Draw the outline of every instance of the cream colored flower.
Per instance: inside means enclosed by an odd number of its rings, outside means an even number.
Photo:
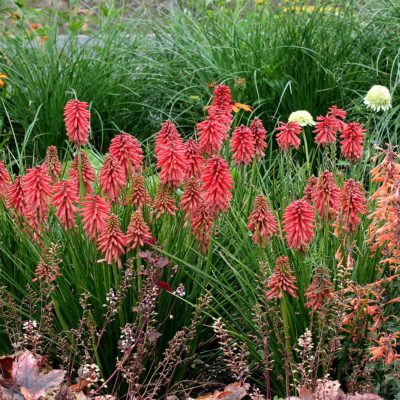
[[[387,87],[379,85],[374,85],[368,92],[364,99],[364,104],[369,108],[375,111],[381,111],[379,110],[388,111],[392,107],[391,102],[391,95]]]
[[[305,127],[303,126],[311,125],[312,126],[316,124],[311,115],[308,111],[304,110],[297,110],[299,111],[292,112],[289,117],[288,122],[297,122],[300,126]]]

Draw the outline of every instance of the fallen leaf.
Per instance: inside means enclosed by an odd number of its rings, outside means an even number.
[[[39,370],[39,360],[34,354],[29,351],[26,351],[17,357],[13,364],[12,371],[12,377],[16,385],[20,386],[20,390],[25,399],[26,400],[38,400],[42,397],[45,397],[47,393],[55,391],[59,389],[64,379],[65,371],[59,370],[53,370],[47,373],[41,373]]]

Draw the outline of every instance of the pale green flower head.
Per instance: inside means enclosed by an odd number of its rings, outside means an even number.
[[[297,122],[301,127],[308,126],[308,125],[313,126],[316,124],[311,115],[308,111],[304,110],[297,110],[299,111],[292,112],[289,117],[288,122]]]
[[[379,85],[374,85],[368,92],[364,99],[364,103],[366,106],[374,111],[388,111],[392,107],[391,102],[391,95],[387,87]]]

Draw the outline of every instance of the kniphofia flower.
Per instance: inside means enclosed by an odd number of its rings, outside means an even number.
[[[364,99],[364,104],[369,108],[375,111],[381,111],[379,110],[388,111],[391,107],[391,100],[392,100],[390,92],[387,87],[380,85],[374,85],[368,92]]]
[[[0,196],[4,201],[6,198],[7,192],[11,182],[11,179],[8,171],[3,161],[0,161]]]
[[[221,121],[220,116],[212,114],[207,117],[207,119],[197,124],[196,127],[197,133],[202,150],[207,154],[210,155],[214,153],[219,153],[222,147],[224,141],[227,139],[229,127],[225,123]]]
[[[150,230],[143,217],[142,211],[138,209],[132,213],[128,227],[126,237],[126,246],[131,249],[135,249],[137,247],[142,247],[146,244],[152,243],[154,240],[150,232]]]
[[[109,154],[117,160],[125,169],[126,174],[136,171],[140,170],[143,164],[143,157],[144,159],[143,151],[139,142],[135,137],[127,133],[123,132],[114,137],[111,141],[109,149]]]
[[[185,153],[184,153],[187,163],[186,178],[197,177],[201,176],[202,171],[204,167],[205,161],[204,157],[202,153],[200,144],[194,139],[188,139],[184,144],[184,149]]]
[[[255,199],[254,206],[253,210],[249,216],[247,228],[253,233],[253,240],[255,244],[258,244],[262,247],[266,247],[265,246],[268,241],[273,235],[277,233],[277,221],[276,217],[270,208],[267,199],[262,195],[258,195]]]
[[[242,164],[246,165],[251,163],[254,157],[255,153],[255,142],[253,133],[250,128],[243,125],[239,125],[234,131],[232,135],[231,145],[232,157],[236,164]]]
[[[216,155],[209,158],[203,173],[202,179],[204,195],[204,199],[206,203],[215,214],[221,211],[227,211],[232,195],[231,191],[233,187],[233,180],[228,165],[227,161],[218,155]]]
[[[341,151],[344,158],[357,162],[361,159],[363,148],[364,136],[365,130],[360,123],[354,122],[346,124],[344,128],[340,137],[342,139],[341,144]]]
[[[23,191],[25,195],[25,199],[30,212],[32,216],[36,216],[39,220],[46,220],[49,208],[49,204],[52,194],[51,179],[47,174],[47,167],[42,165],[43,166],[37,166],[28,170],[27,173],[23,179]]]
[[[53,180],[57,179],[61,172],[61,164],[58,155],[57,147],[55,146],[49,146],[46,152],[46,156],[44,161],[44,165],[47,167],[49,176],[50,176],[54,179]]]
[[[264,152],[267,147],[266,136],[267,132],[264,127],[262,121],[258,118],[254,118],[251,123],[250,125],[250,129],[253,134],[255,146],[255,155],[258,157],[262,157],[266,154]]]
[[[72,99],[65,105],[64,112],[64,119],[67,132],[69,138],[71,142],[75,145],[86,145],[88,138],[90,126],[90,112],[87,110],[88,104],[87,102],[82,102],[76,99]]]
[[[300,110],[293,112],[289,115],[288,122],[294,122],[298,123],[301,127],[304,127],[309,125],[311,126],[315,125],[315,122],[309,112],[305,110]]]
[[[305,251],[308,244],[313,240],[315,224],[314,209],[308,202],[303,199],[301,199],[291,203],[286,209],[283,216],[283,225],[286,238],[289,247],[304,251]]]
[[[332,116],[317,116],[317,122],[313,131],[316,135],[315,138],[315,142],[320,145],[326,145],[330,144],[335,143],[336,139],[336,134],[341,128],[341,121]]]
[[[213,220],[213,216],[207,204],[203,201],[201,201],[197,208],[194,211],[191,220],[191,229],[194,236],[196,240],[201,246],[202,252],[206,253],[209,243],[212,232]]]
[[[305,294],[307,301],[305,304],[306,307],[316,311],[319,309],[331,299],[334,297],[332,289],[332,285],[329,273],[329,271],[326,267],[322,266],[317,268],[316,269],[312,281],[308,287]]]
[[[75,215],[77,208],[75,204],[79,202],[78,192],[76,186],[73,181],[67,180],[62,180],[62,181],[55,183],[53,187],[53,194],[52,204],[56,209],[55,213],[59,220],[62,226],[67,230],[73,228],[75,225]]]
[[[217,117],[221,122],[229,127],[231,123],[232,117],[231,113],[233,106],[233,102],[230,88],[226,85],[215,85],[213,93],[213,97],[211,105],[208,110],[209,115],[219,116]]]
[[[141,208],[150,204],[151,202],[151,198],[149,194],[146,189],[144,176],[136,174],[132,176],[132,181],[131,186],[126,203],[130,205],[135,206]]]
[[[175,204],[175,201],[172,195],[171,189],[167,186],[160,183],[157,188],[156,196],[153,202],[151,215],[155,215],[156,219],[159,219],[163,214],[167,213],[171,215],[175,215],[177,208]]]
[[[304,199],[309,203],[313,205],[315,204],[316,196],[316,189],[318,182],[318,178],[314,176],[312,176],[308,178],[306,186],[304,190]]]
[[[331,116],[336,118],[342,120],[346,119],[347,113],[345,110],[341,109],[334,105],[329,108],[328,107],[328,111],[327,116]]]
[[[157,157],[161,146],[168,145],[168,144],[177,140],[181,140],[180,134],[179,133],[174,123],[170,121],[167,121],[162,124],[162,126],[160,130],[156,135],[155,143],[155,147],[154,152]]]
[[[116,201],[126,183],[126,176],[124,167],[120,164],[118,160],[111,156],[108,156],[105,160],[103,165],[100,171],[99,178],[99,182],[102,194],[107,195],[110,201]]]
[[[121,267],[121,262],[119,257],[125,253],[126,240],[124,235],[121,229],[119,223],[118,218],[114,213],[107,218],[104,228],[97,239],[98,249],[104,255],[104,259],[110,266],[113,262],[113,261],[117,262],[118,266]]]
[[[160,170],[159,178],[162,183],[171,187],[179,187],[185,177],[187,169],[187,165],[183,143],[179,140],[176,140],[161,146],[157,155],[157,166]]]
[[[17,176],[14,181],[10,186],[8,190],[8,194],[7,207],[12,209],[21,217],[25,216],[27,206],[26,203],[25,196],[23,190],[23,176]]]
[[[351,232],[355,232],[360,222],[360,215],[365,215],[367,207],[367,201],[364,194],[364,189],[361,183],[357,182],[351,179],[345,181],[342,191],[342,208],[344,220],[344,224]]]
[[[85,231],[91,240],[95,240],[105,227],[106,221],[110,213],[110,203],[100,196],[91,194],[88,194],[82,202],[81,204],[82,208],[80,211],[84,228]]]
[[[79,156],[80,157],[80,165],[82,182],[84,186],[86,192],[92,192],[92,184],[95,180],[95,171],[91,165],[87,155],[85,152],[81,151],[80,156],[77,153],[74,157],[69,171],[69,177],[75,184],[78,188],[80,185],[79,160]]]
[[[325,218],[326,215],[329,220],[334,216],[340,205],[340,201],[341,191],[337,186],[334,180],[333,174],[329,171],[325,171],[319,176],[316,188],[316,192],[315,205],[321,219]]]
[[[275,130],[279,132],[276,136],[276,139],[279,147],[284,151],[285,151],[292,147],[297,150],[300,145],[300,138],[298,137],[302,131],[302,127],[296,122],[290,122],[286,123],[279,121],[279,127]]]
[[[185,181],[185,185],[183,195],[182,193],[181,199],[179,205],[181,209],[185,212],[185,222],[189,219],[193,212],[198,206],[202,200],[201,188],[200,190],[201,183],[198,178],[192,177]]]
[[[297,293],[298,289],[296,285],[296,279],[292,271],[290,266],[288,257],[284,256],[281,256],[277,258],[274,270],[272,274],[268,280],[266,296],[268,300],[279,298],[279,299],[283,297],[283,293],[286,292],[292,297],[296,299],[298,298]]]

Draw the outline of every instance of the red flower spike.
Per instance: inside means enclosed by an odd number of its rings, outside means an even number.
[[[308,300],[305,304],[306,307],[315,311],[319,310],[325,304],[334,297],[332,290],[332,285],[330,277],[329,272],[326,267],[318,267],[315,272],[312,281],[308,287],[306,291],[305,296]]]
[[[219,116],[215,115],[209,115],[207,119],[197,124],[196,128],[199,139],[200,145],[204,153],[211,155],[214,153],[219,153],[223,145],[223,142],[227,139],[229,127],[224,123],[220,120]]]
[[[357,182],[351,179],[345,181],[342,192],[342,208],[344,216],[344,226],[352,232],[355,232],[360,222],[360,215],[365,215],[367,208],[367,200],[364,193],[364,189],[361,183]]]
[[[88,157],[86,153],[82,151],[80,154],[81,162],[82,179],[86,192],[92,192],[92,184],[95,180],[95,172],[89,161]],[[78,166],[79,160],[78,154],[75,154],[69,172],[69,178],[73,181],[78,189],[80,185],[79,170]]]
[[[277,233],[277,221],[276,217],[270,208],[267,199],[262,195],[258,195],[255,199],[254,206],[253,210],[249,216],[247,228],[253,233],[253,240],[255,244],[259,244],[263,249],[266,244],[273,235]]]
[[[258,118],[254,118],[251,123],[250,126],[250,130],[252,131],[254,139],[255,147],[255,155],[258,157],[262,157],[266,154],[264,152],[268,145],[266,141],[266,136],[267,132],[264,127],[262,121]]]
[[[247,165],[251,163],[254,157],[255,153],[255,142],[253,133],[249,127],[248,129],[245,125],[241,125],[235,129],[232,135],[231,145],[232,157],[236,164],[242,164]]]
[[[323,146],[337,142],[336,141],[336,134],[341,128],[341,124],[340,126],[341,121],[332,116],[317,116],[317,122],[315,126],[315,130],[312,132],[316,133],[315,140],[316,143]]]
[[[155,149],[154,151],[156,156],[158,157],[158,154],[161,146],[168,145],[168,144],[177,140],[181,140],[180,134],[179,133],[174,123],[170,121],[165,121],[167,122],[164,122],[161,129],[160,130],[156,135],[155,145]]]
[[[288,257],[282,256],[277,258],[275,267],[273,273],[268,280],[266,296],[268,300],[282,298],[284,292],[288,293],[292,297],[296,299],[298,298],[297,293],[298,289],[296,285],[296,279],[292,271],[290,266]]]
[[[327,216],[329,221],[335,215],[339,207],[340,203],[340,198],[341,192],[335,183],[334,178],[332,173],[328,171],[324,171],[318,179],[316,190],[316,194],[315,205],[321,219]]]
[[[67,180],[63,180],[54,184],[53,188],[54,196],[53,194],[52,204],[57,209],[55,213],[59,220],[61,224],[66,230],[71,229],[75,226],[75,215],[77,208],[74,203],[78,203],[79,199],[76,186],[72,181]]]
[[[202,180],[204,193],[204,199],[206,203],[210,208],[212,212],[217,213],[221,211],[227,211],[232,195],[231,191],[233,187],[233,180],[228,165],[227,161],[218,155],[210,157],[203,172]]]
[[[8,171],[4,163],[5,162],[0,161],[0,196],[4,201],[6,198],[7,192],[11,182],[11,179]]]
[[[215,85],[213,93],[213,99],[211,105],[208,110],[208,114],[217,117],[218,120],[224,124],[229,128],[232,120],[232,114],[233,102],[230,88],[226,85]]]
[[[189,220],[194,210],[198,207],[202,200],[201,189],[200,190],[201,182],[197,178],[193,177],[188,179],[185,183],[184,191],[181,198],[179,205],[181,209],[185,212],[185,221]]]
[[[126,243],[125,237],[120,227],[117,215],[112,214],[106,221],[105,226],[103,230],[97,239],[98,249],[104,256],[104,260],[110,265],[115,261],[121,269],[122,266],[119,257],[125,253],[125,249]]]
[[[173,216],[174,216],[177,209],[174,198],[172,196],[171,190],[167,186],[160,183],[158,186],[156,196],[152,205],[153,211],[152,209],[151,215],[155,215],[156,219],[159,219],[165,212]]]
[[[144,206],[148,206],[151,202],[151,198],[146,189],[145,184],[145,178],[141,175],[132,175],[132,181],[131,186],[126,204],[127,204],[141,208]]]
[[[126,174],[132,173],[135,171],[139,171],[143,164],[143,160],[144,156],[143,151],[139,142],[135,137],[127,133],[122,132],[114,137],[111,141],[109,149],[109,154],[117,160],[125,169]]]
[[[201,245],[201,249],[204,254],[208,251],[207,250],[212,232],[213,216],[209,209],[208,205],[203,201],[201,201],[198,207],[194,211],[191,220],[191,229],[194,236],[197,242]]]
[[[166,145],[161,146],[158,153],[157,158],[157,166],[160,170],[159,178],[162,183],[171,187],[179,187],[184,178],[186,174],[187,166],[183,144],[180,140],[175,140]]]
[[[47,170],[46,166],[36,166],[36,167],[29,169],[23,179],[23,191],[25,195],[25,198],[29,212],[33,217],[37,217],[38,220],[42,221],[46,220],[49,208],[49,204],[52,193],[51,183],[51,179],[47,174]]]
[[[90,194],[88,194],[85,198],[81,204],[82,208],[80,212],[85,231],[91,240],[95,240],[105,227],[106,221],[110,213],[110,203],[104,200],[101,196]]]
[[[335,106],[331,106],[328,110],[327,116],[331,116],[343,120],[346,118],[347,114],[347,113],[345,110],[341,109],[334,105]]]
[[[107,195],[110,201],[114,202],[117,201],[118,197],[121,193],[123,188],[126,184],[126,176],[124,167],[112,156],[108,156],[105,160],[103,166],[100,171],[99,177],[99,181],[101,192],[103,196]]]
[[[314,209],[306,200],[300,199],[290,204],[285,210],[283,218],[283,224],[287,242],[289,247],[304,251],[306,250],[306,246],[313,240],[315,224]]]
[[[365,130],[360,123],[354,122],[346,124],[344,128],[340,137],[342,139],[341,143],[341,150],[343,157],[352,161],[356,162],[360,160],[362,155]]]
[[[72,99],[65,105],[64,112],[64,119],[67,132],[69,138],[73,145],[86,145],[88,138],[90,126],[90,112],[87,110],[88,104],[87,102],[82,102],[76,99]]]
[[[188,139],[184,144],[184,152],[187,163],[187,168],[185,178],[200,177],[202,173],[204,167],[205,161],[204,157],[202,153],[200,144],[194,139]]]
[[[17,176],[14,181],[11,185],[8,190],[8,196],[7,207],[12,209],[21,217],[26,216],[27,207],[25,197],[23,190],[23,176]]]
[[[142,247],[146,244],[153,243],[154,239],[151,234],[148,226],[144,220],[143,215],[141,210],[137,210],[132,213],[126,236],[126,246],[130,249],[134,249],[137,247]]]
[[[314,205],[316,200],[316,189],[318,182],[318,178],[314,176],[308,178],[306,186],[304,190],[304,200],[305,200],[312,205]]]
[[[284,123],[280,121],[279,124],[280,125],[276,130],[280,132],[276,135],[276,139],[279,147],[284,151],[288,150],[292,147],[298,150],[300,143],[300,138],[298,137],[302,131],[302,127],[296,122],[292,122]]]
[[[49,146],[47,149],[44,164],[47,168],[48,174],[50,176],[55,180],[60,175],[61,171],[61,164],[58,155],[57,147],[55,146]]]

